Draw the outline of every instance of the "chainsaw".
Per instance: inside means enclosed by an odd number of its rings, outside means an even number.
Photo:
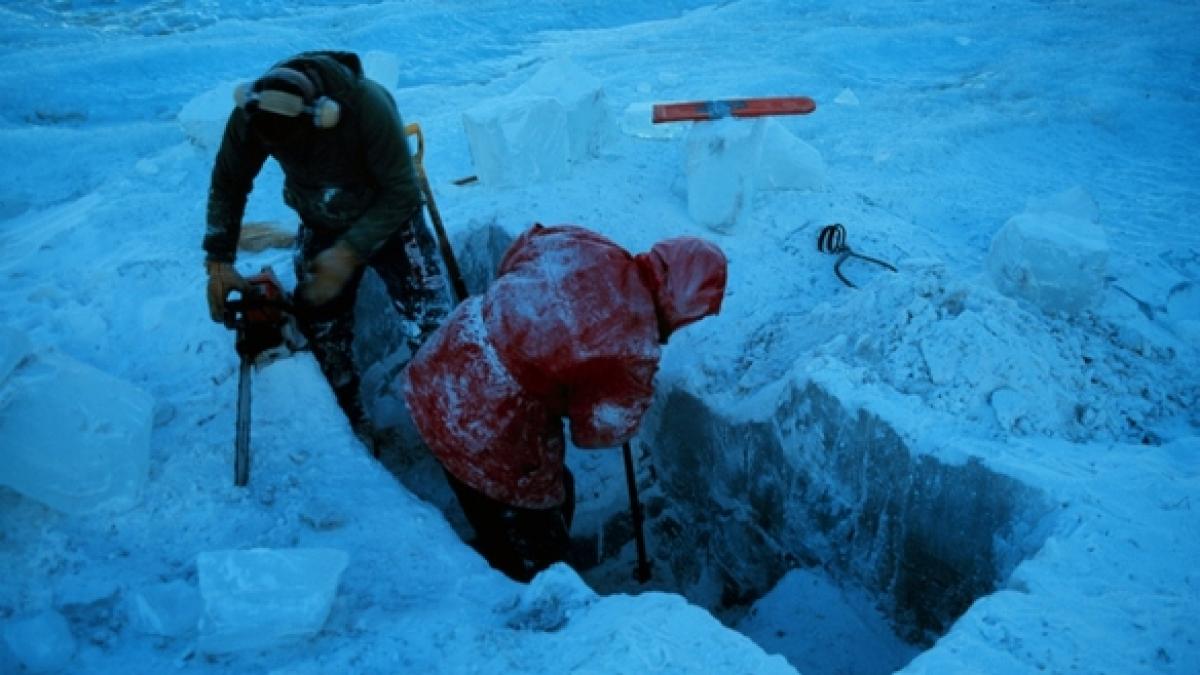
[[[239,297],[226,301],[222,323],[235,333],[235,350],[240,355],[234,465],[234,485],[242,488],[248,483],[250,463],[250,438],[251,370],[253,366],[261,367],[281,356],[291,353],[302,347],[303,341],[292,314],[291,299],[270,267],[264,267],[259,273],[246,279],[247,287]]]

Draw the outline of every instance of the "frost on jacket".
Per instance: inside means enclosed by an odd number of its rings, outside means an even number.
[[[671,283],[659,244],[649,253],[636,256],[594,232],[574,226],[536,227],[521,235],[505,254],[496,280],[485,294],[463,302],[406,369],[405,394],[419,432],[446,469],[460,480],[498,501],[526,508],[547,508],[563,502],[564,417],[569,420],[573,444],[583,448],[612,448],[633,437],[650,402],[660,355],[660,342],[673,329],[717,311],[724,288],[724,258],[712,244],[703,244],[717,253],[696,264],[687,250],[675,266],[685,271],[694,266],[709,277],[709,282]],[[689,295],[685,299],[671,298],[673,286]],[[697,286],[704,286],[707,293],[696,299]]]

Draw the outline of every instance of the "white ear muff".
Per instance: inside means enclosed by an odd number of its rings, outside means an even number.
[[[317,99],[312,106],[312,112],[313,122],[316,127],[322,129],[328,129],[336,126],[340,118],[340,105],[332,99],[322,96]]]
[[[247,82],[242,82],[235,87],[233,93],[235,104],[240,108],[245,108],[251,97],[251,88],[252,84]]]

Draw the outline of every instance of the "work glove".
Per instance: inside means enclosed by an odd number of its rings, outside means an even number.
[[[359,256],[349,245],[343,242],[338,242],[315,257],[297,288],[297,294],[305,304],[314,308],[322,306],[339,296],[346,284],[356,273],[361,263]]]
[[[206,261],[205,265],[208,276],[207,289],[207,297],[211,319],[215,322],[222,323],[224,319],[225,304],[230,294],[235,290],[243,292],[247,291],[248,285],[244,278],[237,272],[232,263],[212,261]]]

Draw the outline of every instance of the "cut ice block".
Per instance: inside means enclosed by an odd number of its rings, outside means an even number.
[[[348,554],[336,549],[313,548],[309,549],[258,549],[203,552],[197,558],[200,591],[203,603],[198,645],[201,651],[215,653],[270,647],[292,638],[308,636],[319,631],[327,618],[338,588],[340,577],[348,562]]]
[[[483,183],[502,186],[515,186],[561,179],[569,174],[570,145],[567,113],[556,99],[544,96],[510,96],[477,105],[463,114],[463,122],[473,163],[478,176]]]
[[[73,657],[76,649],[76,643],[66,619],[56,611],[48,610],[37,614],[12,621],[4,626],[3,635],[6,645],[27,672],[52,672],[61,670]]]
[[[126,508],[136,503],[147,474],[154,399],[137,387],[97,369],[54,352],[25,357],[0,385],[0,483],[65,513],[83,513],[102,507]]]
[[[750,209],[755,191],[759,159],[762,150],[765,120],[750,121],[726,119],[693,125],[687,138],[686,165],[688,212],[694,221],[719,232],[729,232]]]

